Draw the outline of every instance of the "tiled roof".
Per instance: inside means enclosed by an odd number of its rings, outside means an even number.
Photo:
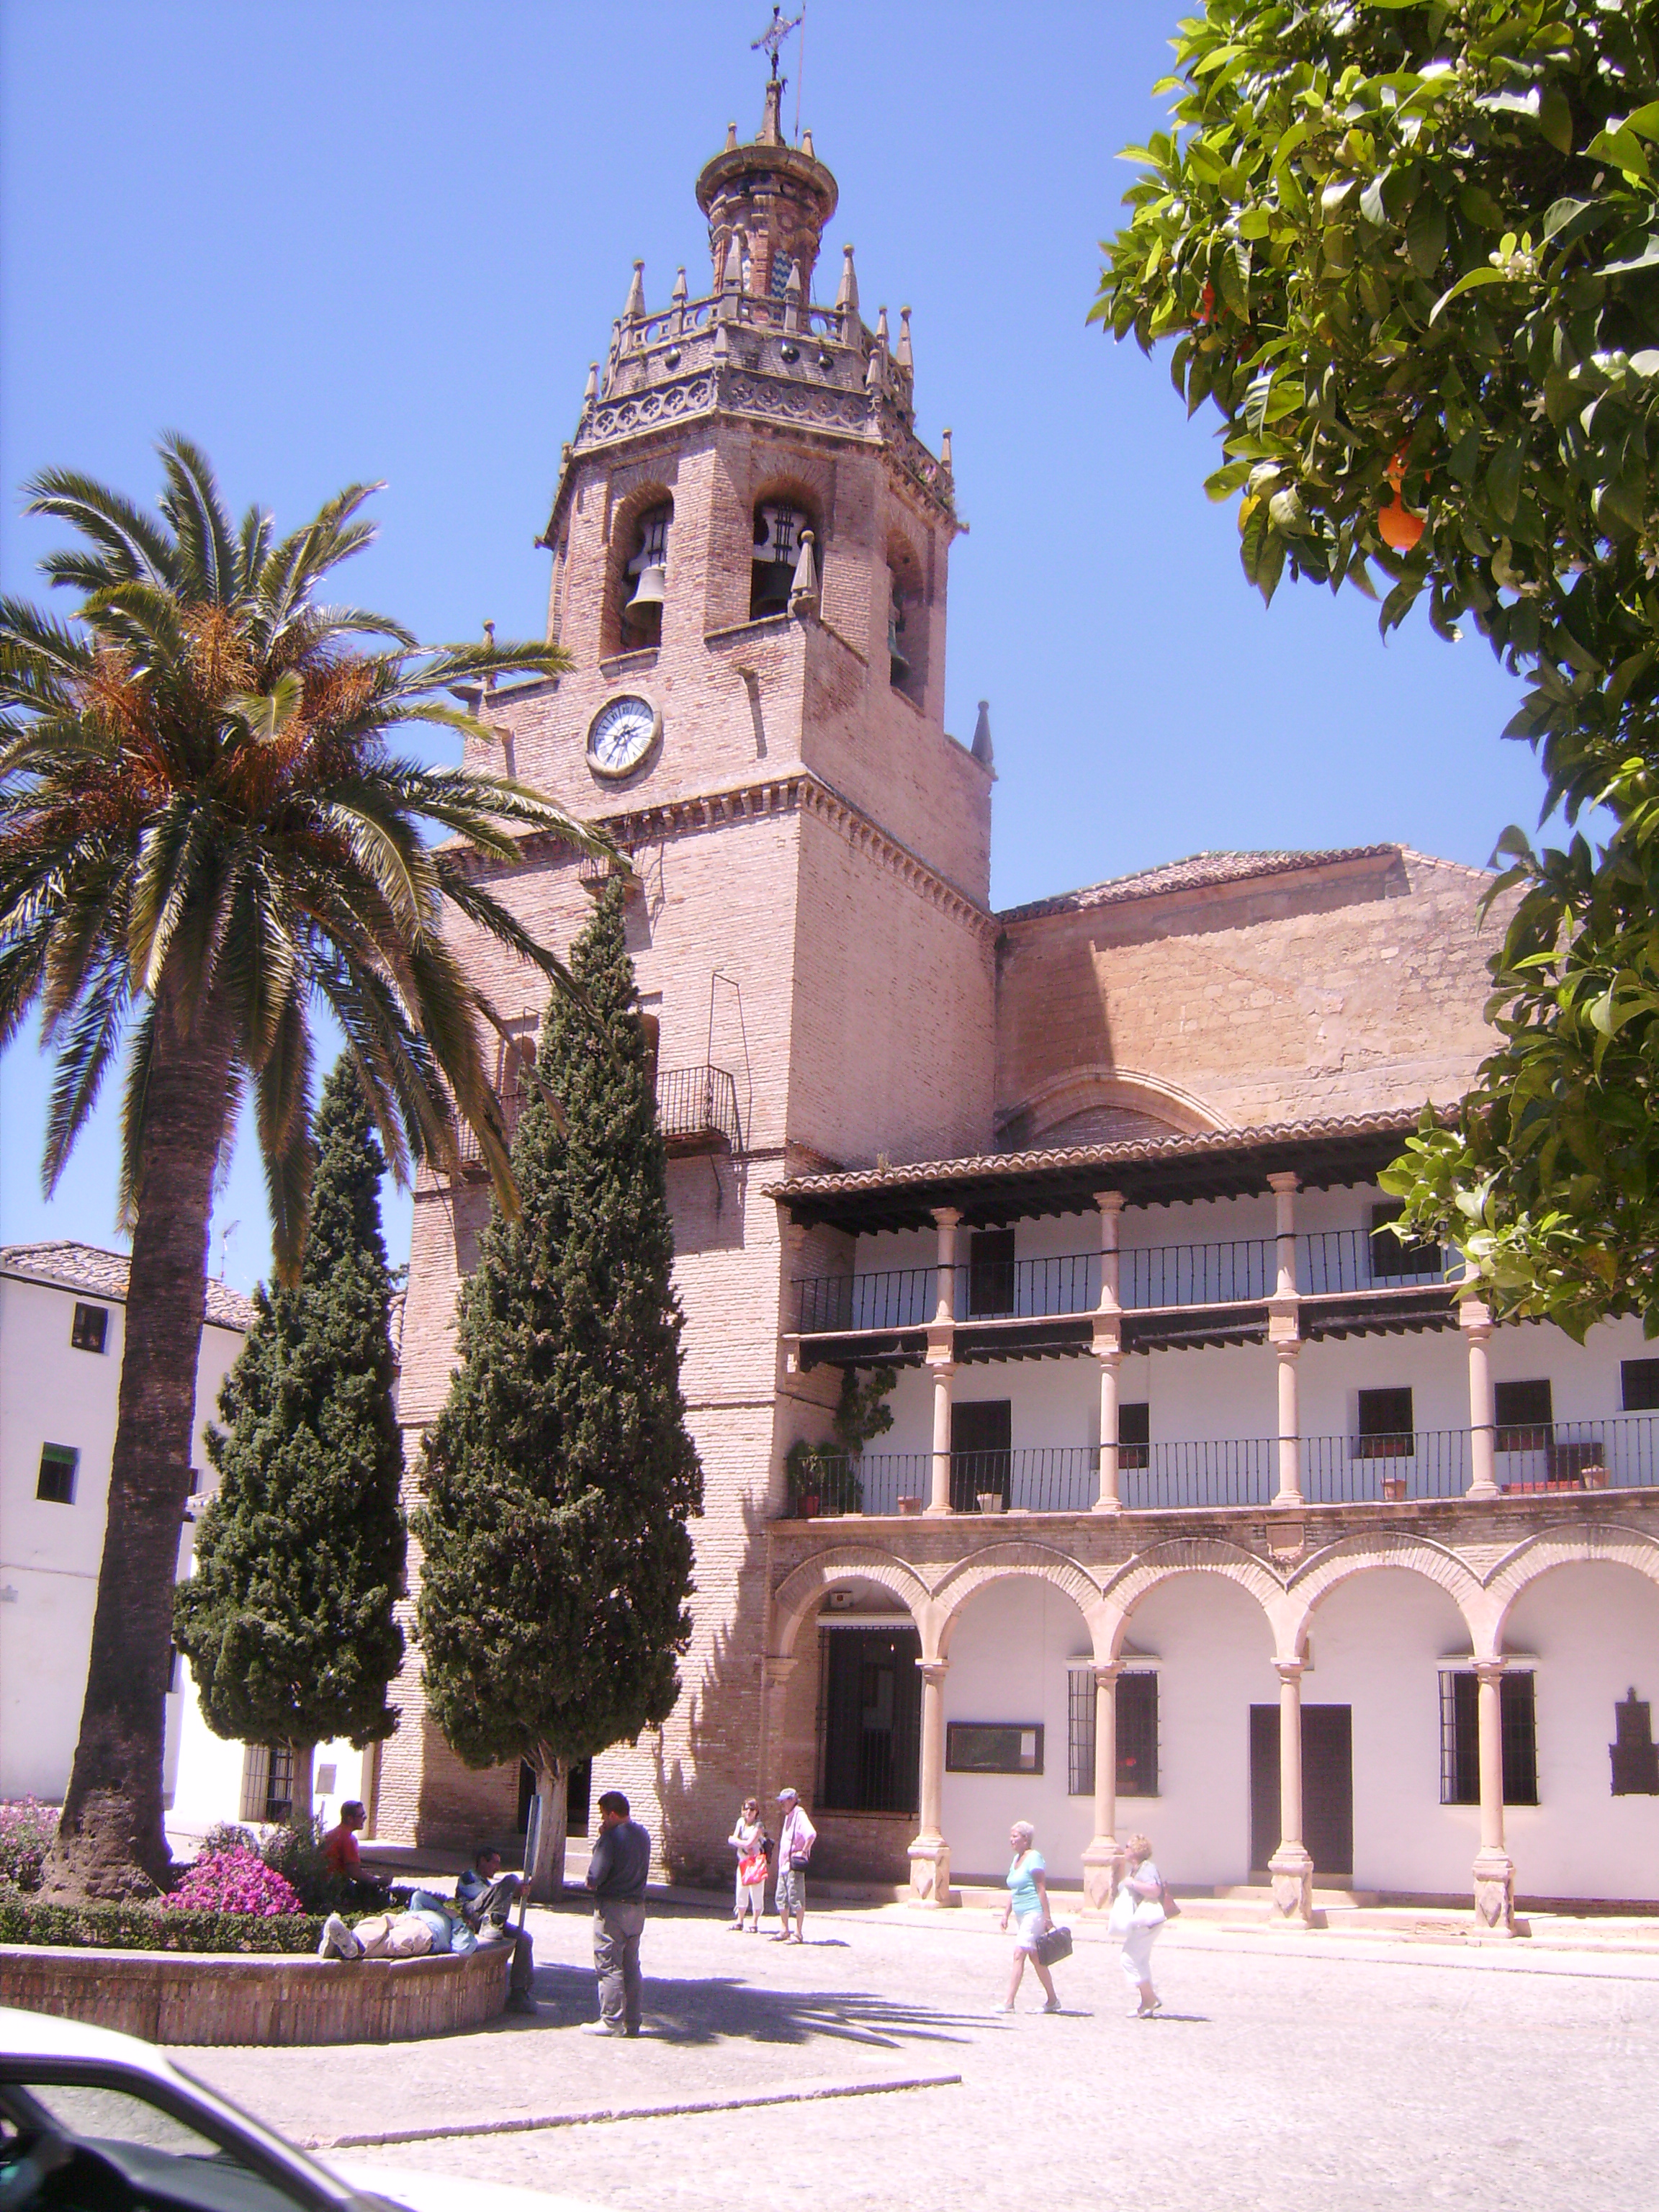
[[[998,913],[997,920],[1006,923],[1066,911],[1076,911],[1257,878],[1327,867],[1350,861],[1398,856],[1404,849],[1392,842],[1361,847],[1317,851],[1207,852]]]
[[[1407,1133],[1417,1127],[1422,1109],[1414,1107],[1364,1115],[1266,1125],[1102,1145],[1036,1149],[800,1176],[769,1187],[765,1194],[777,1199],[843,1194],[965,1178],[1012,1178],[1054,1168],[1108,1168],[1125,1163],[1174,1159],[1255,1149],[1264,1144],[1302,1140],[1322,1143],[1334,1139]]]
[[[0,1248],[0,1273],[114,1302],[126,1302],[130,1263],[127,1255],[72,1241],[62,1240]],[[210,1325],[246,1334],[254,1320],[256,1309],[252,1300],[218,1280],[210,1279],[207,1285],[206,1321]]]

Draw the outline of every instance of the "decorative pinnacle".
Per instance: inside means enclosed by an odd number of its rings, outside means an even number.
[[[599,396],[599,367],[597,362],[591,362],[584,393],[584,405],[588,406],[596,403]]]
[[[633,264],[633,276],[623,312],[625,319],[633,319],[642,318],[645,313],[645,304],[642,276],[644,264],[642,259],[636,259]]]
[[[896,355],[897,361],[901,368],[907,371],[912,371],[914,367],[911,337],[911,308],[907,306],[901,308],[901,330]]]
[[[810,128],[804,132],[802,141],[802,149],[808,158],[816,159],[812,134]]]
[[[994,756],[988,713],[988,702],[982,700],[978,702],[978,716],[970,750],[973,757],[987,768],[994,768]]]
[[[725,150],[735,150],[738,145],[737,127],[736,122],[733,120],[729,123]]]
[[[884,305],[878,309],[878,318],[875,334],[878,343],[884,349],[890,345],[890,336],[887,311]]]
[[[678,269],[671,296],[672,303],[676,306],[684,306],[689,295],[686,270],[684,266]]]
[[[859,305],[859,294],[854,266],[854,247],[849,243],[843,246],[843,267],[835,302],[836,310],[843,314],[855,313]]]
[[[809,529],[801,532],[800,548],[793,578],[790,599],[791,612],[799,612],[817,590],[817,581],[814,556],[815,534]]]
[[[953,468],[952,452],[952,430],[947,426],[942,431],[940,443],[940,461],[946,469]]]

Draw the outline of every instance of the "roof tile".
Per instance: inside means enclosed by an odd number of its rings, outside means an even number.
[[[127,1255],[68,1239],[0,1248],[0,1273],[124,1304],[127,1297],[130,1266]],[[253,1301],[216,1279],[208,1280],[205,1321],[211,1325],[246,1334],[257,1315]]]

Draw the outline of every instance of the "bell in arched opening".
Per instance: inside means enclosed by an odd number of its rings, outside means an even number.
[[[787,613],[800,547],[801,532],[808,527],[808,518],[801,509],[783,502],[766,501],[755,511],[750,619]]]
[[[890,684],[896,688],[902,687],[911,673],[911,665],[903,650],[902,641],[905,626],[904,593],[897,575],[890,571],[890,604],[888,633],[888,647],[890,658]]]
[[[625,565],[624,575],[629,590],[622,611],[623,643],[625,649],[658,645],[660,641],[662,614],[665,599],[667,544],[673,508],[666,504],[647,512],[640,518],[635,549]]]

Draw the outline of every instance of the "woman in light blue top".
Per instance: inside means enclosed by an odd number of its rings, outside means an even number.
[[[1016,1922],[1017,1940],[1006,2000],[995,2008],[999,2013],[1012,2013],[1028,1956],[1046,1995],[1043,2012],[1057,2013],[1061,2009],[1049,1971],[1036,1954],[1041,1936],[1054,1924],[1046,1887],[1046,1865],[1042,1855],[1034,1849],[1034,1827],[1030,1822],[1015,1822],[1009,1834],[1014,1857],[1006,1881],[1011,1894],[1000,1923],[1006,1930],[1012,1913]]]

